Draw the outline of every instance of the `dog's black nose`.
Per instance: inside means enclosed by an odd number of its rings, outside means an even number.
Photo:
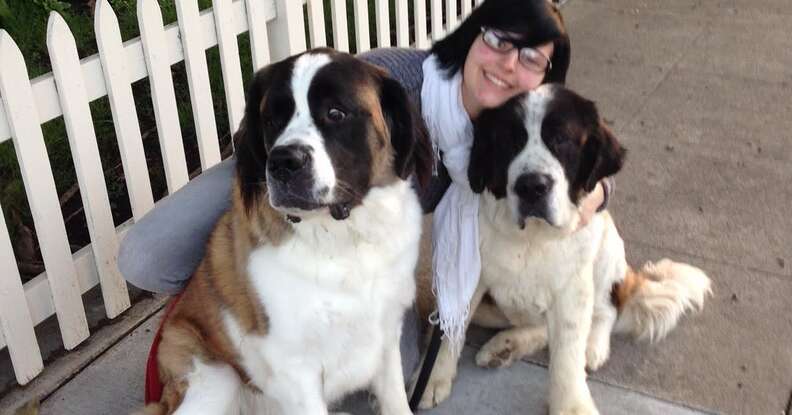
[[[522,174],[517,180],[514,186],[514,191],[519,198],[526,202],[535,202],[540,200],[546,196],[550,191],[554,183],[553,179],[549,175],[537,173]]]
[[[296,173],[308,166],[311,158],[310,151],[308,147],[300,145],[287,145],[274,147],[268,156],[267,168],[273,176],[279,180],[286,181]]]

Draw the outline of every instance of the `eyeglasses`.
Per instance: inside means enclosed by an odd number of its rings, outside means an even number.
[[[518,61],[527,69],[536,73],[545,74],[552,69],[552,64],[550,58],[535,48],[529,47],[523,47],[518,49]],[[495,51],[502,53],[507,53],[516,48],[513,43],[516,39],[510,38],[504,33],[498,30],[485,27],[481,27],[482,39],[486,45]]]

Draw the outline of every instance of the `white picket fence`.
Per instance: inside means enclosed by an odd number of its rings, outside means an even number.
[[[43,362],[33,327],[56,313],[64,346],[69,351],[90,336],[81,295],[100,283],[107,317],[113,319],[131,306],[127,288],[116,264],[119,242],[130,225],[154,206],[131,84],[148,76],[168,189],[172,193],[189,181],[170,67],[184,59],[202,168],[207,169],[220,161],[220,151],[207,69],[206,50],[218,44],[230,127],[233,132],[242,120],[244,97],[237,35],[249,31],[254,69],[310,47],[327,46],[323,0],[213,0],[213,8],[199,12],[196,0],[176,0],[178,22],[164,27],[157,0],[138,0],[137,13],[141,37],[122,43],[117,18],[107,0],[98,0],[95,12],[95,31],[99,53],[80,60],[73,35],[62,17],[54,12],[49,16],[47,42],[53,72],[30,80],[22,54],[12,38],[0,29],[0,143],[13,140],[46,271],[22,285],[7,227],[0,210],[0,348],[8,348],[18,383],[24,385],[43,371]],[[427,16],[427,0],[412,0],[412,16],[408,16],[408,0],[375,0],[376,47],[391,46],[391,21],[395,22],[396,45],[426,48],[454,26],[474,8],[471,0],[428,0],[430,12]],[[71,255],[51,168],[40,125],[60,116],[64,118],[92,244]],[[107,96],[111,106],[133,217],[130,221],[115,229],[88,102]],[[330,0],[333,34],[331,46],[349,52],[346,0]],[[368,0],[353,0],[356,53],[370,49]],[[411,20],[414,24],[413,43],[408,33]],[[427,33],[427,17],[436,31]],[[388,15],[392,4],[396,16]],[[306,24],[310,39],[304,38]],[[447,20],[443,26],[444,5]]]

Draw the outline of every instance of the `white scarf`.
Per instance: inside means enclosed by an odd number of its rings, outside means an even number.
[[[465,324],[470,311],[469,305],[478,283],[481,269],[478,217],[479,197],[470,189],[467,172],[473,139],[473,127],[462,101],[461,91],[462,73],[458,72],[450,79],[444,78],[444,72],[440,69],[435,55],[431,55],[423,62],[423,81],[421,93],[422,114],[428,128],[435,152],[442,151],[444,164],[453,181],[435,210],[433,220],[433,286],[437,299],[439,324],[449,341],[454,354],[460,351],[465,332]]]

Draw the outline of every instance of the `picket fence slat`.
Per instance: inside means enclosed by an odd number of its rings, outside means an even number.
[[[232,30],[234,17],[231,11],[231,0],[212,0],[220,55],[221,65],[230,131],[235,132],[241,123],[244,113],[244,103],[245,99],[238,45],[236,34]]]
[[[48,273],[64,346],[69,351],[89,336],[86,317],[77,284],[75,267],[73,263],[53,176],[37,114],[37,109],[23,57],[15,42],[4,30],[0,30],[0,80],[0,90],[5,106],[5,110],[14,144],[44,263]]]
[[[148,69],[152,100],[166,180],[169,192],[173,193],[188,182],[188,174],[171,71],[168,56],[168,44],[166,40],[161,11],[157,0],[139,0],[137,9],[138,21],[146,64]]]
[[[361,53],[371,49],[370,42],[368,0],[354,0],[353,5],[354,11],[356,46],[356,53]]]
[[[448,33],[452,32],[456,27],[458,21],[457,6],[456,0],[446,0],[446,27]],[[462,0],[463,3],[466,0]]]
[[[198,5],[194,0],[177,0],[175,4],[178,22],[180,29],[182,46],[192,109],[201,164],[201,169],[206,170],[220,162],[221,158],[211,90],[205,49],[201,48],[203,44]]]
[[[430,45],[427,32],[426,16],[426,5],[424,0],[414,0],[413,6],[414,12],[415,46],[420,49],[428,49]]]
[[[96,3],[95,16],[95,29],[97,44],[112,114],[133,217],[138,220],[154,206],[153,197],[136,109],[127,68],[127,57],[124,51],[117,18],[107,0],[101,0]]]
[[[472,2],[474,0],[462,0],[462,9],[461,7],[462,16],[465,17],[469,15],[472,11],[473,7]]]
[[[78,181],[92,249],[96,258],[106,313],[109,318],[114,318],[130,307],[130,301],[125,281],[118,270],[117,255],[119,249],[95,132],[84,84],[79,67],[79,59],[75,40],[63,17],[54,11],[49,14],[47,33],[47,45],[53,72],[58,88],[70,148]]]
[[[410,43],[409,28],[409,15],[408,0],[395,0],[396,29],[397,46],[402,47],[409,47]]]
[[[0,269],[6,270],[0,276],[0,331],[8,340],[9,352],[17,382],[22,385],[26,384],[43,370],[43,363],[40,351],[33,328],[34,327],[28,306],[25,300],[24,289],[22,285],[2,208],[0,206]]]
[[[375,13],[377,37],[377,47],[387,47],[391,46],[389,1],[387,0],[376,0],[375,9]]]
[[[331,0],[331,16],[333,36],[333,48],[343,52],[349,52],[349,47],[347,23],[347,19],[346,15],[347,11],[346,6],[346,0]]]
[[[431,37],[434,42],[438,41],[445,35],[445,31],[443,25],[443,4],[442,0],[431,0],[431,7],[430,12],[431,16]]]
[[[308,0],[307,4],[308,14],[308,22],[311,47],[315,48],[325,46],[327,45],[325,24],[324,19],[324,0]]]
[[[292,55],[305,51],[307,42],[305,35],[305,26],[303,8],[304,1],[286,0],[274,0],[275,5],[278,17],[269,23],[267,26],[269,38],[271,39],[270,48],[271,59],[274,61],[280,60]]]
[[[271,61],[267,25],[264,23],[268,20],[267,16],[275,16],[274,1],[263,2],[259,0],[246,0],[247,23],[251,42],[251,51],[254,71],[266,66]],[[239,31],[235,28],[235,32]]]

